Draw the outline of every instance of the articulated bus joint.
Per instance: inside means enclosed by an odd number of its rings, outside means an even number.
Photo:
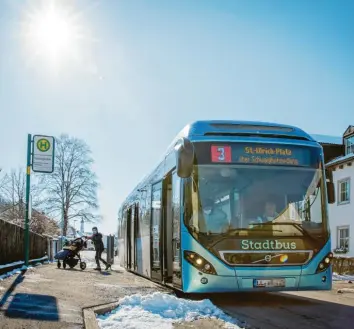
[[[329,268],[331,264],[331,262],[333,258],[333,254],[334,253],[330,252],[322,259],[318,266],[316,270],[316,274],[322,272],[323,272]]]
[[[184,253],[184,258],[193,266],[201,272],[202,272],[206,274],[217,275],[217,273],[213,265],[197,253],[195,252],[185,250]]]

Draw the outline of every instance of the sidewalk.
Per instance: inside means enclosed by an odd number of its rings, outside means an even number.
[[[92,270],[95,266],[93,260],[94,252],[87,251],[82,254],[83,258],[88,258],[89,262],[86,270],[81,271],[77,265],[74,269],[57,269],[56,264],[45,265],[39,266],[23,274],[19,274],[0,282],[0,319],[1,329],[23,328],[30,329],[83,328],[82,308],[113,302],[124,296],[134,293],[148,293],[156,291],[166,291],[161,287],[140,277],[131,274],[119,268],[118,264],[112,266],[112,270],[99,272]]]

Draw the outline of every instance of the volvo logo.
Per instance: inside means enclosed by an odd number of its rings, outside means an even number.
[[[272,259],[272,256],[270,255],[266,255],[264,259],[265,261],[269,263]]]

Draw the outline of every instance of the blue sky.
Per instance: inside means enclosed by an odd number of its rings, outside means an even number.
[[[0,107],[1,119],[0,142],[1,158],[0,165],[4,170],[25,165],[27,133],[57,135],[63,132],[84,139],[91,147],[95,160],[95,169],[100,181],[99,199],[104,220],[99,226],[106,232],[114,232],[116,228],[116,214],[121,202],[136,184],[155,164],[178,131],[188,122],[200,119],[230,119],[271,121],[296,125],[311,133],[341,135],[349,124],[354,124],[354,20],[354,1],[280,1],[202,0],[96,1],[90,0],[72,1],[77,19],[75,23],[85,38],[77,41],[77,57],[63,53],[62,59],[55,69],[47,63],[45,57],[35,57],[36,46],[28,47],[24,30],[27,14],[41,7],[41,1],[0,0]]]

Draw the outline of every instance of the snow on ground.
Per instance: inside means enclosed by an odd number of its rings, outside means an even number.
[[[226,328],[240,328],[235,320],[228,316],[206,299],[201,301],[196,301],[181,299],[169,294],[157,292],[147,295],[143,295],[137,294],[125,297],[120,300],[120,306],[111,312],[104,315],[96,316],[100,329],[114,329],[118,328],[127,329],[141,329],[162,328],[164,329],[173,328],[173,323],[188,322],[199,319],[218,319],[223,321]]]
[[[354,275],[340,275],[334,272],[332,276],[333,281],[354,281]]]

